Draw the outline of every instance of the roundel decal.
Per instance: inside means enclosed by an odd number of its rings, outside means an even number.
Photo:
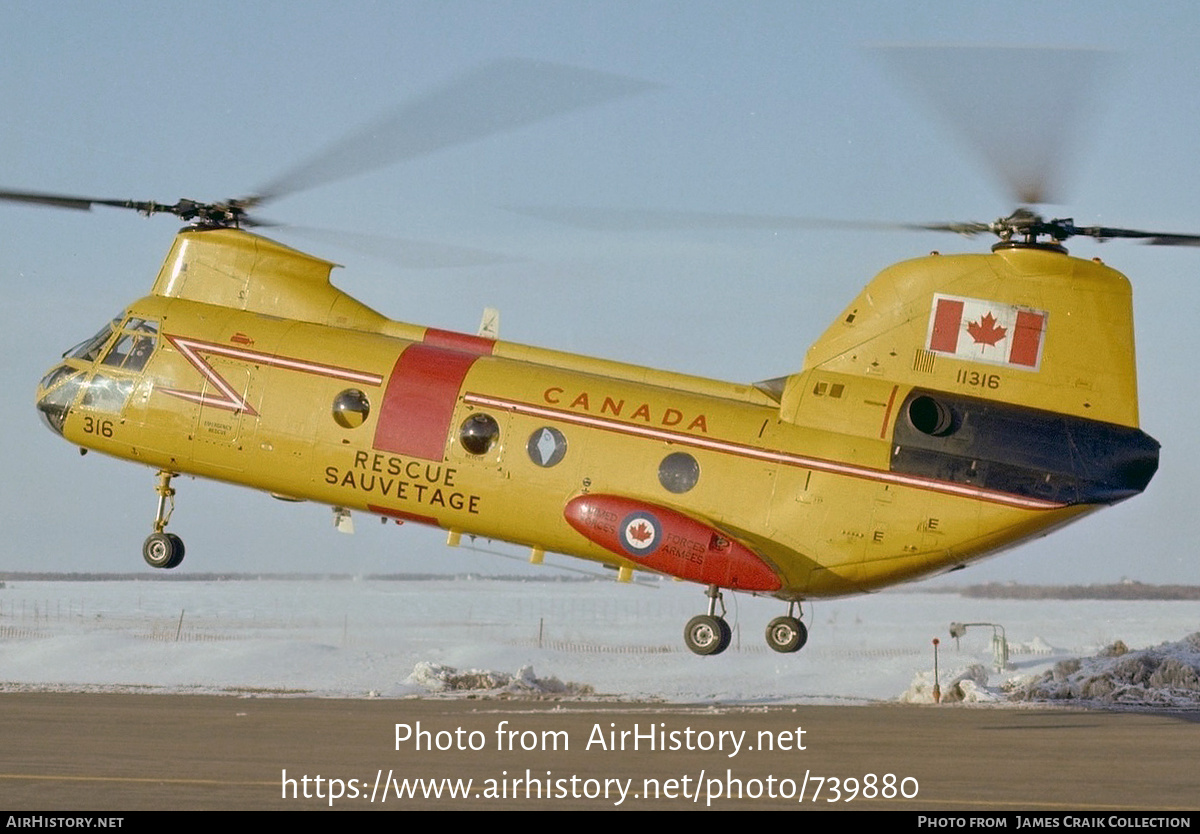
[[[648,512],[639,510],[628,515],[621,523],[619,530],[620,541],[625,550],[632,555],[641,557],[651,554],[658,548],[662,538],[662,526],[655,516]]]

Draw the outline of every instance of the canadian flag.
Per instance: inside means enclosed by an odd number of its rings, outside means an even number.
[[[935,294],[929,321],[927,350],[950,355],[960,359],[1034,369],[1039,368],[1048,318],[1048,312],[993,301]]]

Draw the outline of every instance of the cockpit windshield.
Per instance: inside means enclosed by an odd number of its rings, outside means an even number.
[[[71,348],[63,354],[63,358],[71,358],[91,362],[98,358],[101,350],[107,342],[121,319],[115,318],[92,337]]]

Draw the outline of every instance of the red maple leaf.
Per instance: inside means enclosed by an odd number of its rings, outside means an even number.
[[[969,322],[966,328],[976,344],[994,345],[1006,336],[1006,328],[997,326],[995,319],[990,312],[983,315],[978,322]]]
[[[629,537],[637,541],[642,542],[652,539],[653,531],[644,521],[640,521],[629,529]]]

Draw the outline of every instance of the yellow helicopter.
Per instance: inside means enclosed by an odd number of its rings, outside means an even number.
[[[797,652],[808,640],[798,604],[807,599],[860,593],[958,567],[1142,492],[1157,469],[1159,444],[1139,428],[1129,280],[1101,262],[1070,257],[1061,243],[1075,235],[1195,244],[1200,238],[1046,220],[1026,208],[990,223],[920,225],[909,228],[999,236],[990,254],[930,255],[890,266],[874,278],[814,342],[796,373],[752,384],[722,382],[501,341],[493,329],[459,333],[391,320],[330,284],[331,263],[245,230],[263,223],[250,213],[267,200],[339,174],[323,160],[344,157],[354,138],[249,198],[216,203],[152,203],[2,190],[0,199],[78,209],[101,205],[175,215],[191,224],[179,232],[149,292],[54,364],[38,385],[37,409],[48,427],[71,443],[156,469],[158,508],[142,556],[154,568],[174,568],[184,559],[184,542],[168,528],[176,476],[185,474],[248,486],[276,496],[444,528],[452,545],[465,533],[524,545],[537,563],[547,550],[605,563],[627,581],[640,569],[706,586],[708,610],[687,622],[684,642],[697,655],[718,655],[732,640],[721,593],[729,590],[776,597],[787,608],[766,627],[766,643],[777,652]],[[450,129],[390,151],[389,161],[414,156],[637,91],[637,85],[590,71],[506,61],[465,77],[405,110],[405,118],[426,113],[434,100],[459,119]],[[520,101],[511,110],[465,106],[480,101]]]

